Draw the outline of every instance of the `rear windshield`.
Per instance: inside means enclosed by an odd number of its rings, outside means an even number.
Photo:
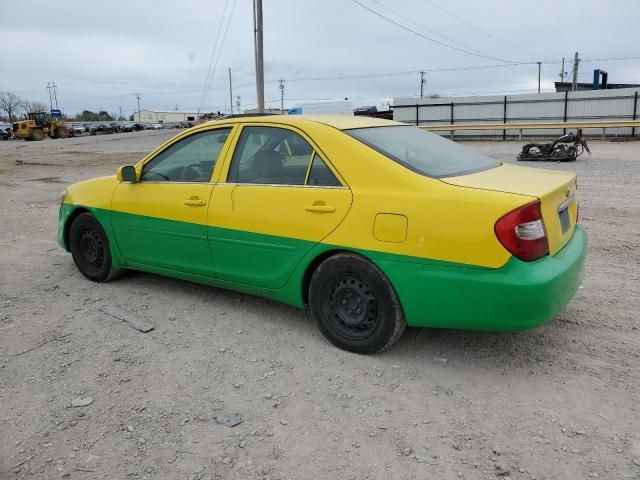
[[[485,156],[467,149],[456,143],[440,136],[411,126],[389,126],[387,127],[374,127],[345,130],[346,133],[400,164],[418,173],[431,177],[437,178],[455,176],[481,171],[496,167],[499,163]]]

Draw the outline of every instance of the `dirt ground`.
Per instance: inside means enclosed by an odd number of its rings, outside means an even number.
[[[576,163],[538,165],[554,169],[572,169],[578,172],[582,222],[591,237],[585,280],[573,302],[550,325],[525,333],[482,333],[447,330],[409,329],[395,346],[380,356],[357,356],[330,346],[316,330],[308,312],[254,297],[133,271],[109,284],[93,284],[79,274],[70,256],[54,243],[60,191],[71,182],[114,172],[118,165],[132,163],[177,131],[157,131],[37,142],[0,141],[0,479],[28,478],[305,479],[531,479],[640,478],[640,283],[640,143],[591,142],[592,156],[581,157]],[[470,142],[466,146],[511,163],[522,145],[517,142]],[[156,325],[145,335],[99,310],[107,304],[116,305]],[[216,415],[238,413],[244,422],[232,428],[216,423]],[[88,407],[71,407],[77,397],[94,399]]]

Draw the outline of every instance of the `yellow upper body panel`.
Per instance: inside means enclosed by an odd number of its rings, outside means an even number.
[[[504,164],[497,168],[468,175],[443,179],[446,182],[455,185],[488,190],[525,194],[540,199],[542,212],[546,227],[550,253],[554,254],[562,248],[571,238],[577,219],[578,207],[577,198],[576,175],[572,172],[548,170],[514,165]],[[566,201],[573,199],[568,205],[571,222],[571,227],[563,233],[558,214],[558,208]]]
[[[206,221],[214,226],[264,234],[318,241],[318,232],[312,227],[295,228],[296,217],[288,204],[288,221],[265,221],[264,212],[278,212],[286,201],[281,186],[264,185],[240,192],[235,198],[233,185],[226,185],[226,194],[216,194],[216,185],[226,181],[234,150],[243,126],[276,126],[293,130],[302,135],[342,182],[349,195],[320,195],[322,188],[317,189],[317,198],[311,190],[318,187],[298,187],[292,190],[292,198],[304,203],[300,209],[336,198],[337,214],[345,217],[320,241],[333,245],[492,268],[499,268],[512,256],[500,243],[494,233],[495,222],[508,212],[541,197],[543,201],[543,213],[551,222],[555,217],[550,212],[555,206],[555,197],[567,181],[572,181],[575,192],[575,177],[561,172],[551,172],[506,165],[470,175],[444,179],[430,178],[410,170],[341,131],[349,128],[378,127],[404,124],[371,118],[340,116],[268,116],[236,118],[210,122],[185,131],[161,146],[138,163],[135,167],[139,176],[144,165],[167,147],[196,132],[223,127],[233,127],[212,173],[211,182],[213,191]],[[166,208],[169,184],[157,189],[147,187],[151,195],[164,196],[155,206],[151,198],[136,204],[135,184],[128,188],[128,200],[112,206],[113,192],[119,183],[114,176],[82,182],[71,187],[65,202],[181,221],[193,221],[184,207]],[[259,198],[260,205],[254,217],[244,208],[241,215],[233,215],[234,207],[242,208],[240,201]],[[550,239],[553,254],[562,245],[568,234],[556,235]],[[182,201],[188,189],[181,187],[176,201]],[[275,195],[258,195],[260,189],[271,189]],[[216,211],[216,198],[226,210]],[[553,202],[543,200],[550,195],[554,197]]]

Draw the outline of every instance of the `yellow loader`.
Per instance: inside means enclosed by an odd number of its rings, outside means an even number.
[[[47,134],[51,138],[67,138],[69,135],[69,131],[63,120],[51,118],[46,112],[35,112],[28,114],[28,119],[18,121],[13,124],[13,133],[15,137],[22,138],[26,140],[43,140]]]

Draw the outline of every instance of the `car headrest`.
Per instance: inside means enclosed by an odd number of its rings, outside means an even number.
[[[259,151],[254,158],[254,168],[256,177],[272,177],[281,175],[283,170],[283,163],[282,154],[274,151]]]

